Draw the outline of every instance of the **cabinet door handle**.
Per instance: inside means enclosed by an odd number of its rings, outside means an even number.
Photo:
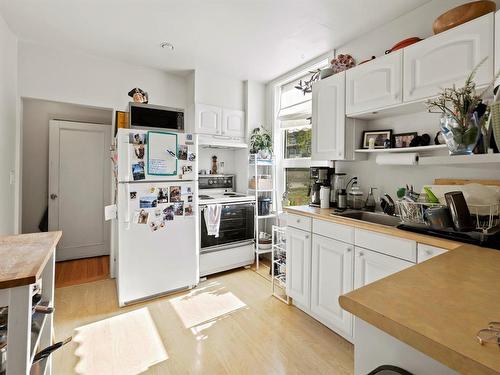
[[[427,255],[431,255],[434,253],[430,250],[426,250],[425,252]]]
[[[361,257],[365,255],[363,254],[365,253],[361,252],[359,253],[359,257]]]
[[[348,252],[348,253],[352,251],[352,248],[348,247],[346,251]]]
[[[299,223],[302,221],[299,219],[297,219],[296,222]]]
[[[309,239],[309,235],[305,235],[305,238],[308,239]]]

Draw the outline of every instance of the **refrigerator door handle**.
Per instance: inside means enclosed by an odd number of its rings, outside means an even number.
[[[126,208],[125,212],[124,223],[129,224],[130,222],[130,184],[124,184],[125,186],[125,195],[124,199],[126,200]]]

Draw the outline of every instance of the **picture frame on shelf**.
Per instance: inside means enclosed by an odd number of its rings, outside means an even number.
[[[370,139],[374,139],[375,144],[374,147],[376,149],[383,149],[386,138],[387,139],[392,140],[392,130],[388,129],[383,130],[363,131],[362,138],[362,142],[361,149],[369,149]]]
[[[418,136],[417,132],[406,132],[408,133],[403,133],[393,134],[392,137],[392,147],[395,148],[405,148],[410,147],[411,142]]]

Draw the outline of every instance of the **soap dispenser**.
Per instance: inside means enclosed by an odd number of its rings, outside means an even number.
[[[375,211],[376,205],[375,196],[374,198],[373,191],[377,188],[373,187],[370,187],[369,193],[365,203],[365,210],[373,212]]]
[[[364,201],[363,200],[364,194],[363,192],[358,185],[357,177],[353,182],[351,188],[348,193],[348,204],[350,208],[359,210],[363,208]]]

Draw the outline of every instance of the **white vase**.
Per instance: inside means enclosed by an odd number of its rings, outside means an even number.
[[[267,150],[259,150],[259,158],[262,159],[269,159],[270,155],[269,151]]]

